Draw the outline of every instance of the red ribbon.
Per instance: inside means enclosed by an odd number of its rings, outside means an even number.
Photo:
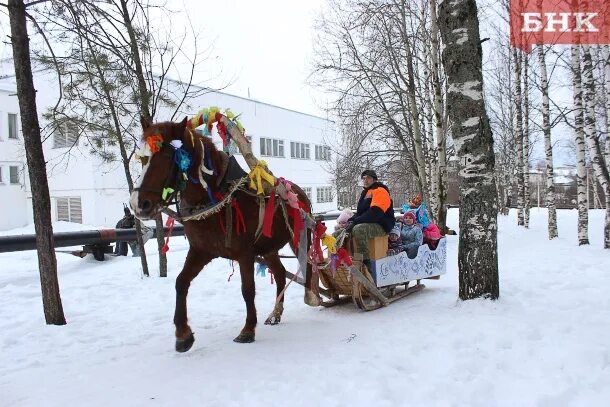
[[[289,206],[288,208],[288,216],[293,219],[293,230],[294,234],[293,239],[293,247],[298,248],[300,241],[300,234],[305,225],[299,209],[294,208]],[[310,213],[308,206],[303,202],[299,200],[298,202],[300,209],[303,209],[306,213]]]
[[[169,217],[166,222],[165,226],[169,228],[168,233],[166,237],[165,243],[161,250],[163,254],[165,254],[169,251],[169,247],[168,243],[172,233],[175,221],[173,217]]]
[[[228,143],[228,138],[226,126],[221,122],[219,120],[217,123],[217,127],[218,133],[221,138],[223,142],[223,146],[225,146],[226,147]]]
[[[327,230],[326,226],[322,222],[318,220],[315,227],[312,245],[313,247],[313,258],[316,262],[320,263],[324,261],[323,253],[321,246],[321,238]]]
[[[271,191],[269,200],[266,205],[265,210],[262,234],[266,237],[271,238],[272,234],[273,221],[275,210],[275,201],[276,197],[275,188],[271,190]]]
[[[238,236],[240,236],[242,232],[246,233],[246,226],[243,215],[238,202],[236,199],[232,200],[231,205],[235,210],[237,220],[236,223],[236,231]]]
[[[348,252],[345,248],[342,247],[337,250],[337,256],[339,260],[339,261],[343,263],[349,267],[353,264]]]

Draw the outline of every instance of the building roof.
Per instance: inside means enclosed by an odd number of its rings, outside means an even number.
[[[222,91],[207,87],[191,84],[190,86],[197,89],[207,91],[210,93],[216,93],[248,101],[259,104],[268,106],[303,115],[334,123],[334,120],[327,118],[299,111],[273,104],[261,101],[251,98],[245,97]],[[14,81],[15,75],[14,73],[0,75],[0,90],[12,91],[16,91],[16,85]],[[11,58],[0,60],[0,65],[5,64],[10,64],[12,67]],[[165,79],[176,83],[185,83],[183,82],[169,77],[165,77]],[[34,73],[46,71],[46,68],[37,68],[33,69]]]

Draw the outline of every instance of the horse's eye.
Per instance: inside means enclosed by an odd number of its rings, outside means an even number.
[[[149,157],[144,156],[146,157],[142,157],[141,160],[142,166],[146,166],[148,164],[149,158]]]

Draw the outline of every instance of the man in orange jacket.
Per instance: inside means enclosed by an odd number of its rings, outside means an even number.
[[[395,218],[392,201],[389,190],[384,184],[378,181],[377,174],[372,170],[368,169],[362,172],[361,177],[364,189],[358,201],[356,214],[348,222],[346,231],[352,234],[356,245],[356,252],[361,253],[366,261],[370,258],[368,247],[368,240],[375,237],[387,235],[392,229],[395,223]]]

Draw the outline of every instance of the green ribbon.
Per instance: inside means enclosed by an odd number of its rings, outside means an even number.
[[[169,187],[167,187],[163,189],[162,194],[162,199],[165,200],[166,200],[168,195],[171,195],[174,191],[175,190]]]

